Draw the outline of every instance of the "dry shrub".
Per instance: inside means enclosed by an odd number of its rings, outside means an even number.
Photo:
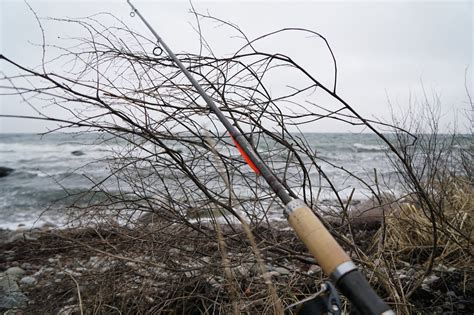
[[[121,21],[107,14],[77,20],[54,19],[50,22],[70,23],[83,29],[90,37],[77,39],[77,45],[60,49],[61,56],[43,64],[43,72],[25,68],[0,54],[1,60],[22,71],[0,79],[7,92],[16,93],[30,106],[40,105],[38,94],[47,97],[50,105],[73,117],[66,120],[43,115],[35,118],[62,123],[60,129],[70,127],[105,132],[115,143],[114,159],[110,159],[111,177],[100,181],[93,179],[90,193],[107,197],[98,204],[72,205],[69,210],[85,223],[109,222],[103,230],[95,229],[86,236],[74,231],[60,242],[81,250],[59,259],[58,267],[89,268],[66,280],[67,287],[44,290],[59,293],[57,297],[47,297],[43,300],[57,300],[79,291],[77,284],[83,285],[82,302],[85,309],[98,313],[116,312],[121,313],[275,313],[278,297],[284,307],[317,290],[323,274],[292,232],[277,228],[274,213],[281,213],[282,206],[268,186],[245,166],[232,141],[218,126],[215,119],[200,101],[198,91],[192,87],[166,55],[154,55],[156,40],[144,37],[131,30]],[[199,24],[201,19],[222,24],[244,41],[232,57],[184,53],[179,56],[237,129],[250,131],[245,135],[287,187],[300,192],[300,197],[314,209],[329,195],[344,217],[347,207],[341,195],[342,187],[333,182],[328,170],[341,170],[374,196],[380,196],[370,182],[358,176],[355,170],[319,155],[303,134],[290,132],[323,119],[340,124],[368,128],[391,150],[410,193],[420,195],[421,206],[414,202],[388,215],[375,239],[377,243],[375,255],[364,252],[362,237],[356,237],[349,226],[350,239],[336,229],[331,230],[375,276],[369,278],[375,287],[377,279],[394,300],[397,313],[407,313],[405,292],[409,291],[393,276],[402,261],[424,258],[437,250],[440,261],[469,266],[472,225],[472,190],[469,184],[454,183],[440,192],[450,196],[443,199],[445,212],[437,213],[436,200],[428,200],[430,190],[421,185],[426,176],[423,172],[418,173],[411,150],[421,147],[411,145],[411,134],[403,129],[363,118],[336,93],[337,74],[334,56],[325,38],[316,32],[300,29],[282,29],[250,41],[235,25],[194,12]],[[329,88],[287,56],[255,50],[254,44],[274,34],[297,32],[320,40],[334,63],[334,81]],[[297,82],[288,83],[274,95],[268,93],[273,71],[282,69],[298,76]],[[427,144],[425,157],[432,158],[429,171],[439,170],[436,142],[434,137]],[[240,212],[246,217],[252,233],[246,233],[225,221],[238,218]],[[400,145],[393,145],[381,131],[386,128],[398,131]],[[72,64],[70,71],[54,73],[44,69],[56,65]],[[324,107],[318,104],[321,96],[335,100]],[[151,220],[138,220],[139,214],[149,214]],[[59,48],[43,43],[43,51]],[[205,138],[215,138],[215,144],[209,145]],[[236,198],[230,187],[241,190]],[[57,308],[59,303],[44,306]],[[111,223],[116,218],[122,225]],[[362,232],[371,239],[365,228]],[[377,198],[380,205],[386,202]]]

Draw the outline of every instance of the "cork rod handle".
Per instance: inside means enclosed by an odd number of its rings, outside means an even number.
[[[289,223],[306,246],[310,252],[316,259],[319,264],[326,275],[331,275],[337,266],[341,265],[343,263],[352,261],[346,253],[336,241],[326,228],[310,209],[310,208],[301,202],[295,208],[288,212],[288,219]]]
[[[288,203],[286,212],[288,216],[289,223],[314,257],[323,270],[343,292],[362,314],[375,315],[392,315],[396,314],[390,308],[377,294],[371,287],[363,275],[356,267],[350,258],[308,206],[300,200],[296,199]]]

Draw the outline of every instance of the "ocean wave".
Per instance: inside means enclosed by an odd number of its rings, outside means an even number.
[[[40,209],[43,210],[47,208],[56,209],[64,209],[64,208],[72,205],[81,206],[88,206],[100,203],[106,201],[113,192],[108,193],[101,191],[94,191],[86,189],[76,188],[66,190],[64,189],[41,189],[24,191],[26,190],[17,190],[10,192],[8,196],[4,196],[0,199],[0,203],[4,205],[1,212],[3,214],[12,210],[22,212],[30,210]],[[120,192],[115,193],[120,194]]]
[[[8,176],[2,178],[3,181],[11,181],[12,177],[14,179],[30,179],[39,175],[33,172],[17,170],[18,169],[14,169],[14,171]]]
[[[5,176],[5,180],[12,179],[30,179],[35,177],[44,178],[64,178],[72,176],[78,176],[82,177],[84,173],[65,171],[61,171],[53,172],[49,173],[44,171],[38,170],[15,170],[10,176],[6,177]]]
[[[382,152],[386,150],[386,147],[382,145],[364,144],[359,143],[355,143],[352,145],[354,149],[355,147],[356,152]]]

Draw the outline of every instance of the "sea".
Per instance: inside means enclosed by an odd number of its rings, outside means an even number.
[[[71,201],[70,195],[88,190],[97,182],[109,176],[111,172],[110,163],[111,156],[127,144],[123,140],[117,139],[104,143],[102,135],[95,133],[53,133],[45,135],[27,134],[0,134],[0,167],[6,167],[15,170],[7,176],[0,177],[0,228],[13,229],[20,227],[38,227],[46,223],[60,225],[65,222],[64,210]],[[397,174],[387,157],[387,149],[374,134],[325,133],[309,133],[304,135],[309,145],[316,151],[318,156],[342,168],[336,168],[322,162],[322,168],[344,198],[353,193],[353,199],[367,198],[367,192],[358,181],[347,175],[346,170],[371,183],[374,183],[374,168],[380,180],[387,181]],[[314,180],[313,185],[327,189],[322,181]],[[318,170],[312,169],[309,175],[316,178],[319,174]]]

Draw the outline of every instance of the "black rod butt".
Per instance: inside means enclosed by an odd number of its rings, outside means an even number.
[[[374,315],[393,315],[395,314],[391,309],[378,295],[372,288],[359,270],[355,269],[345,274],[339,278],[336,285],[351,302],[361,314]]]

